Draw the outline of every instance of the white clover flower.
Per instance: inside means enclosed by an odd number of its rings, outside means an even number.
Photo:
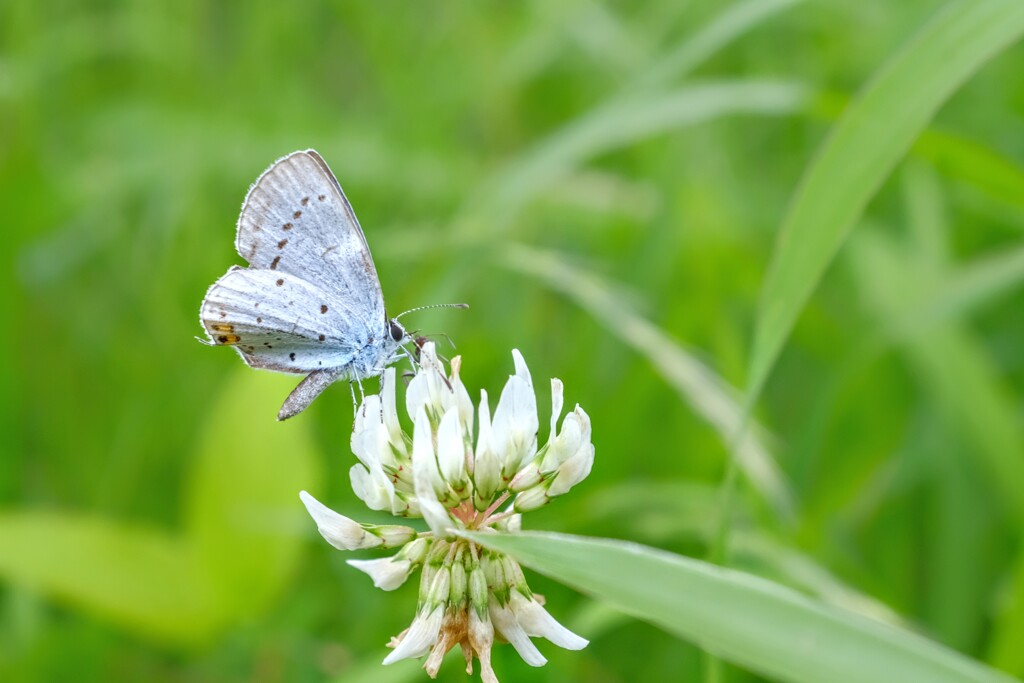
[[[461,530],[493,529],[513,533],[521,528],[521,513],[541,506],[569,490],[589,475],[594,457],[589,416],[578,406],[562,419],[564,386],[558,379],[551,380],[552,412],[547,442],[538,449],[539,416],[531,375],[521,354],[513,349],[515,373],[508,378],[492,415],[486,391],[482,391],[477,413],[460,377],[461,358],[451,359],[449,375],[430,342],[423,345],[418,370],[406,389],[405,406],[413,425],[411,438],[402,428],[397,409],[395,369],[383,373],[380,394],[366,396],[357,413],[350,445],[358,461],[349,471],[353,490],[372,510],[387,510],[399,517],[424,518],[430,532],[418,533],[408,526],[362,525],[327,508],[304,491],[300,495],[323,537],[336,548],[348,550],[401,547],[396,556],[367,560],[349,560],[349,564],[370,576],[376,587],[389,591],[400,587],[416,570],[421,570],[419,605],[410,627],[392,639],[384,664],[427,655],[423,668],[434,678],[446,653],[459,644],[471,674],[473,659],[479,660],[484,683],[498,683],[489,658],[497,637],[510,643],[528,664],[540,667],[547,661],[530,638],[541,637],[564,649],[579,650],[588,642],[562,626],[543,608],[543,599],[531,592],[519,565],[509,557],[484,549],[458,535]]]

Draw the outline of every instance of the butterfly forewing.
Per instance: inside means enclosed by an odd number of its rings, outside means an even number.
[[[361,228],[334,175],[316,152],[309,150],[291,154],[279,160],[260,177],[248,193],[239,219],[236,246],[239,254],[254,268],[297,276],[333,295],[336,301],[345,303],[353,316],[369,330],[383,332],[385,324],[384,302],[376,271]]]

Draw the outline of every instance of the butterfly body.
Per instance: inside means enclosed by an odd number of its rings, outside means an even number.
[[[252,368],[308,375],[283,405],[278,419],[285,419],[304,409],[330,384],[339,380],[359,381],[381,374],[386,367],[403,355],[402,345],[411,339],[399,322],[387,317],[377,273],[362,230],[337,180],[321,157],[313,149],[284,156],[260,176],[247,195],[238,222],[236,249],[250,267],[233,266],[209,288],[201,307],[200,320],[213,345],[233,347]]]

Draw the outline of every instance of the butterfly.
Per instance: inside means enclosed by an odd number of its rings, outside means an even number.
[[[301,412],[332,383],[344,379],[352,383],[380,375],[387,366],[408,355],[403,346],[413,339],[399,321],[386,315],[380,282],[363,231],[334,174],[316,150],[297,151],[274,162],[253,184],[245,199],[237,225],[236,250],[250,267],[233,266],[209,288],[201,305],[200,320],[212,345],[233,347],[250,367],[286,373],[307,374],[281,406],[277,419],[285,420]]]

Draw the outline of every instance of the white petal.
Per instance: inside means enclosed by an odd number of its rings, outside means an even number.
[[[499,683],[493,669],[490,659],[494,636],[494,628],[486,613],[482,619],[475,609],[470,608],[469,613],[468,638],[471,646],[480,663],[481,671],[481,678],[484,683]]]
[[[357,413],[354,426],[350,441],[352,451],[360,461],[367,465],[378,460],[377,433],[382,428],[380,396],[370,395],[365,398]]]
[[[437,497],[435,484],[441,479],[434,453],[430,423],[426,415],[425,407],[421,406],[415,420],[412,459],[415,491],[421,514],[434,533],[439,537],[448,536],[453,525],[452,521],[446,509],[442,506]]]
[[[518,376],[526,382],[528,386],[532,389],[532,379],[528,368],[522,355],[517,349],[513,349],[512,352],[516,374]]]
[[[317,524],[319,532],[330,544],[339,549],[348,550],[353,550],[376,547],[382,544],[382,540],[364,530],[360,524],[326,507],[305,491],[300,491],[300,498]]]
[[[462,435],[459,411],[457,406],[451,406],[444,415],[437,430],[437,456],[440,472],[445,481],[454,488],[462,488],[467,481],[465,447]]]
[[[386,498],[374,483],[370,474],[364,465],[358,463],[350,468],[350,482],[353,490],[357,497],[363,501],[370,509],[377,510],[386,509],[388,504]]]
[[[383,420],[391,446],[399,453],[405,453],[405,443],[403,438],[396,407],[396,370],[391,367],[386,369],[382,377],[380,396]]]
[[[502,530],[509,532],[515,533],[522,530],[522,514],[513,514],[497,523],[497,527]]]
[[[430,613],[425,615],[421,612],[416,617],[400,643],[383,661],[384,666],[391,664],[402,659],[419,657],[426,653],[437,640],[444,613],[444,605],[438,605]]]
[[[543,666],[547,661],[532,642],[526,633],[516,620],[514,615],[508,607],[502,607],[493,597],[489,603],[489,611],[492,622],[496,631],[512,645],[527,664],[536,667]]]
[[[406,407],[408,415],[414,419],[420,408],[429,402],[429,394],[427,374],[421,370],[413,378],[409,383],[406,389]]]
[[[479,411],[479,430],[477,446],[474,461],[473,477],[476,490],[485,499],[490,499],[497,488],[500,480],[500,471],[501,465],[491,443],[491,421],[487,395],[486,391],[482,390]]]
[[[561,415],[564,403],[564,387],[562,382],[556,378],[551,378],[551,385],[552,406],[551,413],[549,437],[548,444],[552,443],[556,437],[557,429],[557,422]]]
[[[541,466],[541,470],[546,473],[555,470],[566,460],[574,455],[578,450],[583,438],[584,428],[580,420],[580,415],[576,412],[572,412],[563,419],[561,430],[551,444],[544,456]]]
[[[451,383],[455,396],[455,403],[458,407],[460,416],[466,434],[471,435],[473,432],[473,423],[474,419],[472,399],[461,380],[460,374],[461,362],[461,356],[454,357],[450,363],[451,371]]]
[[[373,581],[375,587],[388,591],[394,590],[403,584],[410,574],[412,569],[412,563],[408,560],[392,558],[383,558],[371,560],[346,560],[349,565],[369,575]]]
[[[543,637],[559,647],[571,650],[580,650],[587,645],[588,641],[575,634],[563,626],[548,613],[543,606],[534,600],[526,598],[516,590],[512,590],[510,606],[518,622],[529,636]]]
[[[588,442],[583,444],[577,453],[562,464],[558,470],[548,489],[548,497],[556,497],[565,493],[588,476],[591,471],[594,460],[595,450],[593,445]]]
[[[536,434],[538,426],[538,420],[535,395],[528,382],[518,375],[512,375],[508,380],[503,390],[494,414],[492,426],[492,445],[502,465],[502,473],[507,476],[514,474],[523,464],[531,459],[536,451]]]

